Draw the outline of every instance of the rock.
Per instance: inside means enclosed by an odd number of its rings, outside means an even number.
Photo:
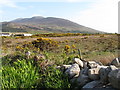
[[[87,64],[88,66],[88,62],[87,61],[83,61],[83,68],[88,68]]]
[[[91,80],[98,80],[99,78],[99,70],[101,69],[97,68],[93,68],[88,70],[88,75]]]
[[[63,66],[65,70],[71,67],[73,65],[63,65],[62,68]]]
[[[88,72],[89,68],[87,67],[85,68],[80,71],[80,75],[83,74],[88,75]]]
[[[118,69],[116,66],[112,65],[111,65],[108,67],[111,71],[114,70]]]
[[[100,79],[100,72],[99,72],[101,68],[107,68],[109,66],[97,66],[96,68],[92,68],[88,70],[88,75],[91,80],[96,80]]]
[[[74,84],[72,83],[76,84],[77,82],[77,77],[72,77],[74,78],[70,79],[70,83],[71,83]]]
[[[106,68],[110,66],[105,66],[101,65],[103,66],[98,66],[96,67],[100,69],[101,68]]]
[[[100,81],[93,81],[86,84],[86,85],[82,87],[83,89],[86,88],[94,88],[100,84]]]
[[[73,65],[62,65],[60,68],[64,73],[66,70],[72,66]]]
[[[83,67],[83,62],[78,58],[74,58],[73,61],[79,65],[81,67]]]
[[[106,87],[104,88],[112,90],[116,90],[115,87],[114,89],[110,83],[109,84],[104,86]]]
[[[120,67],[120,58],[115,58],[111,63],[111,65],[115,65],[116,67]]]
[[[120,89],[120,69],[115,69],[117,70],[112,70],[108,75],[109,81],[114,88]]]
[[[113,70],[117,69],[115,66],[111,65],[112,66],[104,67],[100,68],[99,72],[100,74],[100,79],[101,83],[105,83],[104,84],[108,83],[108,75],[111,70]]]
[[[77,80],[78,85],[82,87],[83,86],[89,82],[90,82],[90,80],[88,76],[83,74],[80,74],[80,75]]]
[[[97,64],[101,66],[102,66],[104,65],[100,62],[98,62],[96,61]]]
[[[73,76],[78,77],[79,76],[80,70],[79,65],[75,63],[76,64],[74,64],[64,72],[69,75],[70,79],[71,78],[75,77]]]
[[[110,71],[106,68],[101,68],[99,72],[100,74],[100,79],[101,83],[107,83],[108,81],[108,74]]]
[[[91,68],[98,68],[96,67],[100,65],[94,61],[88,61],[88,67]]]
[[[56,69],[60,69],[61,67],[62,66],[57,66]]]

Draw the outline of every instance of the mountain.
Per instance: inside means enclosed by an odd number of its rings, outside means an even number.
[[[47,18],[40,16],[34,16],[36,17],[28,18],[20,18],[13,20],[9,22],[3,22],[2,25],[2,31],[5,32],[25,32],[34,33],[32,32],[41,33],[48,33],[52,32],[56,33],[54,32],[59,33],[57,32],[61,33],[59,32],[66,33],[103,33],[103,32],[96,30],[95,30],[91,28],[86,27],[73,22],[72,21],[60,18],[50,17],[45,17]]]

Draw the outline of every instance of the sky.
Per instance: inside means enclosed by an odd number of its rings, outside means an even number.
[[[51,17],[55,17],[67,19],[71,21],[75,22],[81,25],[92,28],[98,30],[106,32],[114,33],[118,33],[118,3],[120,0],[0,0],[0,21],[8,21],[13,20],[17,18],[29,18],[35,16]]]

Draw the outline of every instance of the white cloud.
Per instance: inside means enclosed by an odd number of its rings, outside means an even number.
[[[10,0],[0,0],[0,7],[6,6],[16,8],[18,6],[15,4],[16,3]]]
[[[73,17],[70,18],[71,20],[83,25],[86,26],[99,30],[109,32],[118,32],[118,2],[119,0],[102,0],[99,2],[95,2],[95,3],[91,5],[91,7],[86,10],[78,12],[78,14]]]
[[[29,17],[40,16],[45,16],[41,14],[34,14]]]

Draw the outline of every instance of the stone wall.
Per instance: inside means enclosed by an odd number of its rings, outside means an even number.
[[[73,64],[69,65],[65,65],[59,66],[57,67],[59,68],[66,74],[69,76],[70,83],[72,84],[75,89],[79,89],[80,87],[80,89],[91,88],[104,88],[102,89],[109,88],[114,90],[116,89],[120,89],[120,58],[116,58],[107,66],[102,65],[100,62],[93,61],[89,61],[81,60],[78,58],[74,58],[73,60]]]

